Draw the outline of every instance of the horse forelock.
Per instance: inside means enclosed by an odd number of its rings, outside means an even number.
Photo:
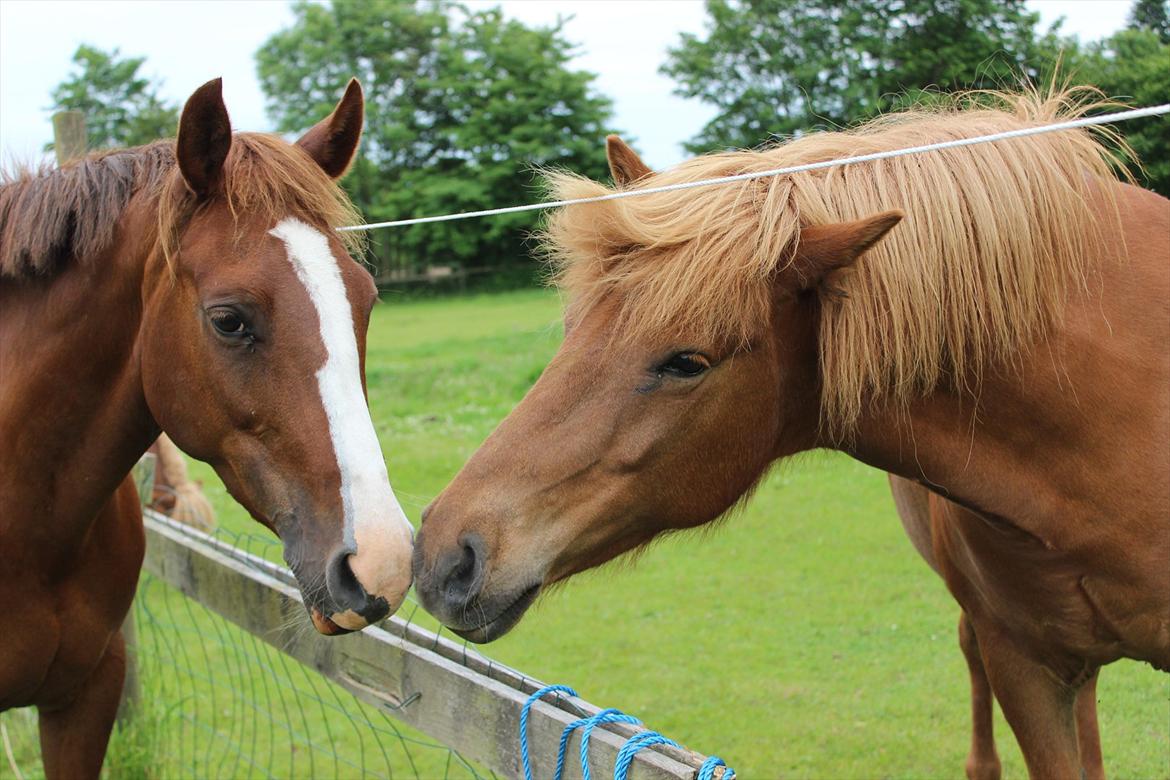
[[[161,248],[169,263],[173,263],[183,231],[201,205],[185,184],[176,164],[174,140],[166,140],[139,147],[94,153],[58,168],[49,165],[19,167],[9,173],[0,173],[0,278],[50,277],[69,267],[71,263],[91,261],[112,245],[118,223],[135,196],[142,192],[157,211],[157,225]],[[271,134],[235,133],[227,162],[222,196],[237,219],[256,216],[272,224],[295,215],[327,229],[356,223],[360,217],[342,189],[302,150]],[[363,233],[348,232],[338,234],[348,250],[359,255],[363,246]]]
[[[298,218],[325,230],[360,222],[360,216],[342,188],[328,176],[306,152],[274,135],[254,133],[236,133],[227,159],[223,197],[237,221],[245,217],[261,220],[270,228],[285,218]],[[165,183],[159,205],[159,230],[163,252],[171,264],[178,251],[180,239],[191,217],[201,205],[188,188],[176,169]],[[359,256],[364,246],[365,234],[357,231],[337,233],[349,252]]]
[[[904,404],[947,381],[960,388],[977,382],[987,365],[1014,358],[1059,318],[1069,291],[1084,284],[1087,265],[1117,214],[1113,199],[1120,165],[1107,140],[1130,152],[1113,130],[1067,131],[781,176],[560,208],[551,215],[541,235],[557,283],[578,318],[603,299],[614,297],[620,302],[612,332],[626,341],[666,335],[746,347],[769,327],[776,275],[792,261],[802,226],[850,221],[894,208],[907,217],[834,285],[845,294],[822,297],[820,336],[823,424],[836,436],[849,435],[868,398]],[[1092,89],[1067,89],[1044,94],[972,93],[926,108],[884,116],[852,130],[809,135],[765,150],[717,153],[695,158],[632,185],[646,188],[790,166],[986,134],[1074,118],[1104,105]],[[555,171],[547,177],[554,198],[569,199],[607,194],[611,189],[579,176]]]

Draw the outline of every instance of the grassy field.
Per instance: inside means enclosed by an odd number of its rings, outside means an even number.
[[[956,640],[957,606],[905,539],[881,474],[837,454],[813,453],[778,466],[743,510],[711,530],[666,537],[631,566],[620,562],[581,576],[541,600],[514,632],[484,650],[490,655],[544,681],[570,684],[596,705],[618,707],[699,751],[720,754],[746,778],[960,777],[969,739],[967,673]],[[559,302],[552,292],[525,292],[418,302],[387,300],[373,318],[367,362],[370,401],[395,488],[412,521],[534,381],[560,340]],[[1170,676],[1124,661],[1104,670],[1099,688],[1101,726],[1107,772],[1114,778],[1170,778]],[[226,529],[252,532],[260,530],[226,495],[210,470],[200,464],[192,470],[204,481]],[[1024,777],[1023,762],[1001,717],[996,721],[1006,777]],[[417,773],[428,777],[438,764],[422,764]]]

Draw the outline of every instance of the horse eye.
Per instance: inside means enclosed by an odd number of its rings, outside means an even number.
[[[702,373],[710,367],[710,361],[701,353],[683,352],[673,356],[658,368],[659,373],[682,377],[693,377]]]
[[[220,335],[231,337],[239,337],[247,334],[247,328],[243,320],[238,314],[233,311],[227,310],[219,310],[211,313],[210,318],[211,324]]]

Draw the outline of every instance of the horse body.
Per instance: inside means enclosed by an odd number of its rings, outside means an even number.
[[[1069,683],[1093,667],[1127,656],[1170,671],[1170,449],[1170,397],[1150,389],[1170,387],[1170,359],[1161,340],[1170,329],[1170,247],[1170,201],[1139,189],[1120,184],[1121,234],[1108,237],[1111,244],[1130,247],[1130,258],[1101,257],[1083,291],[1070,301],[1062,322],[1035,350],[1037,359],[982,381],[978,408],[953,393],[939,392],[913,403],[907,414],[877,415],[862,421],[850,452],[863,461],[922,484],[953,505],[936,507],[932,533],[934,558],[953,593],[977,623],[990,620],[1044,658]],[[1070,657],[1058,664],[1053,652],[1062,647]]]
[[[150,419],[133,359],[141,310],[140,271],[129,270],[143,257],[111,251],[69,274],[27,285],[0,284],[0,327],[7,337],[0,341],[0,376],[4,376],[4,391],[0,398],[0,438],[9,454],[0,461],[0,495],[4,495],[0,565],[0,600],[20,607],[10,618],[12,629],[0,645],[0,708],[37,704],[49,710],[66,705],[103,659],[132,599],[144,548],[144,537],[133,483],[125,476],[156,430]],[[37,334],[53,333],[86,349],[46,350]],[[123,229],[135,234],[148,227],[140,210],[128,208]],[[106,313],[98,323],[81,313],[92,311]]]
[[[1170,359],[1170,200],[1116,181],[1103,148],[1088,133],[1063,134],[702,190],[659,193],[603,205],[569,206],[553,215],[546,236],[569,294],[564,344],[535,386],[427,510],[415,549],[416,582],[422,603],[452,629],[474,641],[488,641],[511,629],[542,588],[640,545],[664,530],[697,526],[733,507],[776,459],[817,447],[834,447],[891,474],[901,517],[916,548],[941,576],[964,610],[959,639],[971,672],[975,726],[968,769],[972,777],[996,777],[999,768],[991,736],[991,698],[998,698],[1034,778],[1102,775],[1093,697],[1097,668],[1126,656],[1170,670]],[[712,155],[655,175],[620,141],[610,139],[611,170],[618,188],[652,186],[882,150],[1064,118],[1070,97],[1006,96],[1006,109],[888,117],[854,132],[809,136],[772,150]],[[603,194],[604,186],[553,174],[558,199]]]
[[[1002,677],[998,697],[1012,721],[1035,775],[1077,772],[1068,759],[1078,756],[1087,778],[1105,777],[1094,710],[1097,669],[1120,658],[1138,659],[1170,672],[1170,452],[1170,398],[1149,388],[1170,387],[1170,361],[1159,336],[1170,331],[1170,263],[1166,245],[1170,230],[1170,202],[1126,186],[1119,200],[1125,244],[1152,249],[1153,259],[1104,257],[1086,291],[1070,302],[1064,321],[1039,348],[1052,357],[983,383],[979,415],[953,397],[923,399],[902,420],[864,423],[852,454],[889,472],[899,514],[915,547],[942,576],[964,612],[959,638],[971,668],[976,728],[967,772],[972,777],[998,777],[998,762],[991,739],[987,673]],[[1075,727],[1066,715],[1074,700]]]
[[[0,643],[0,709],[35,704],[40,708],[46,773],[50,776],[97,774],[108,730],[116,712],[124,671],[120,625],[132,601],[145,544],[136,490],[126,474],[153,435],[131,365],[138,315],[137,287],[94,278],[110,272],[113,263],[94,263],[91,273],[63,276],[43,290],[0,284],[0,331],[28,336],[0,340],[0,376],[4,376],[4,391],[0,398],[0,441],[6,442],[7,455],[0,461],[0,495],[4,496],[0,525],[0,597],[10,608],[5,637]],[[34,333],[65,333],[92,348],[81,351],[42,350]],[[76,315],[95,306],[111,314],[99,325]],[[80,753],[83,763],[69,761]]]
[[[373,432],[362,394],[364,333],[375,292],[370,276],[348,256],[332,228],[352,213],[335,183],[355,152],[363,118],[360,88],[353,81],[335,112],[293,146],[273,137],[231,134],[217,79],[198,90],[184,108],[177,141],[95,155],[58,171],[21,174],[0,188],[0,528],[0,598],[9,610],[0,649],[0,707],[37,706],[45,768],[49,778],[98,776],[121,692],[125,654],[120,629],[133,597],[144,550],[141,510],[129,469],[163,429],[186,451],[211,463],[240,503],[281,537],[315,627],[328,635],[356,629],[398,607],[409,585],[410,529],[390,490],[380,453],[369,453]],[[337,408],[343,409],[345,438],[338,437]],[[301,279],[304,262],[315,266]],[[360,449],[364,464],[351,464]]]

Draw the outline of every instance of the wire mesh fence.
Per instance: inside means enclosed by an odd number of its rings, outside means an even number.
[[[517,774],[517,704],[543,684],[415,621],[419,609],[413,601],[380,627],[340,640],[317,637],[300,605],[291,574],[279,564],[281,548],[275,539],[220,528],[210,537],[155,515],[147,519],[148,555],[132,612],[135,639],[131,650],[139,684],[113,737],[106,762],[106,776],[157,778],[492,778]],[[5,750],[0,777],[42,778],[34,711],[27,709],[0,714],[0,734]],[[555,759],[555,746],[565,723],[598,710],[581,700],[564,700],[542,713],[529,725],[540,766]],[[671,754],[642,753],[631,777],[690,777],[702,756],[681,749]],[[636,729],[615,723],[612,733],[595,735],[595,773],[611,768],[619,747]],[[471,748],[478,761],[460,754],[460,745]],[[410,724],[420,724],[443,740],[428,736]],[[239,616],[259,615],[253,625]],[[274,616],[274,600],[284,599]]]
[[[279,778],[302,777],[378,778],[491,778],[495,774],[464,759],[454,750],[395,720],[390,712],[371,705],[149,573],[143,573],[132,612],[137,640],[132,649],[141,691],[115,732],[107,761],[107,775],[112,777],[193,778]],[[37,742],[35,710],[23,709],[0,714],[6,755],[0,766],[0,773],[31,779],[43,777]],[[279,557],[279,545],[259,536],[236,534],[221,529],[216,536],[230,545],[261,558]]]
[[[135,613],[139,635],[137,662],[143,681],[142,717],[165,725],[156,738],[154,764],[160,777],[282,778],[287,777],[458,778],[487,776],[452,750],[394,721],[387,712],[379,710],[158,580],[148,575],[142,583]],[[167,710],[153,714],[151,701],[165,703]]]

